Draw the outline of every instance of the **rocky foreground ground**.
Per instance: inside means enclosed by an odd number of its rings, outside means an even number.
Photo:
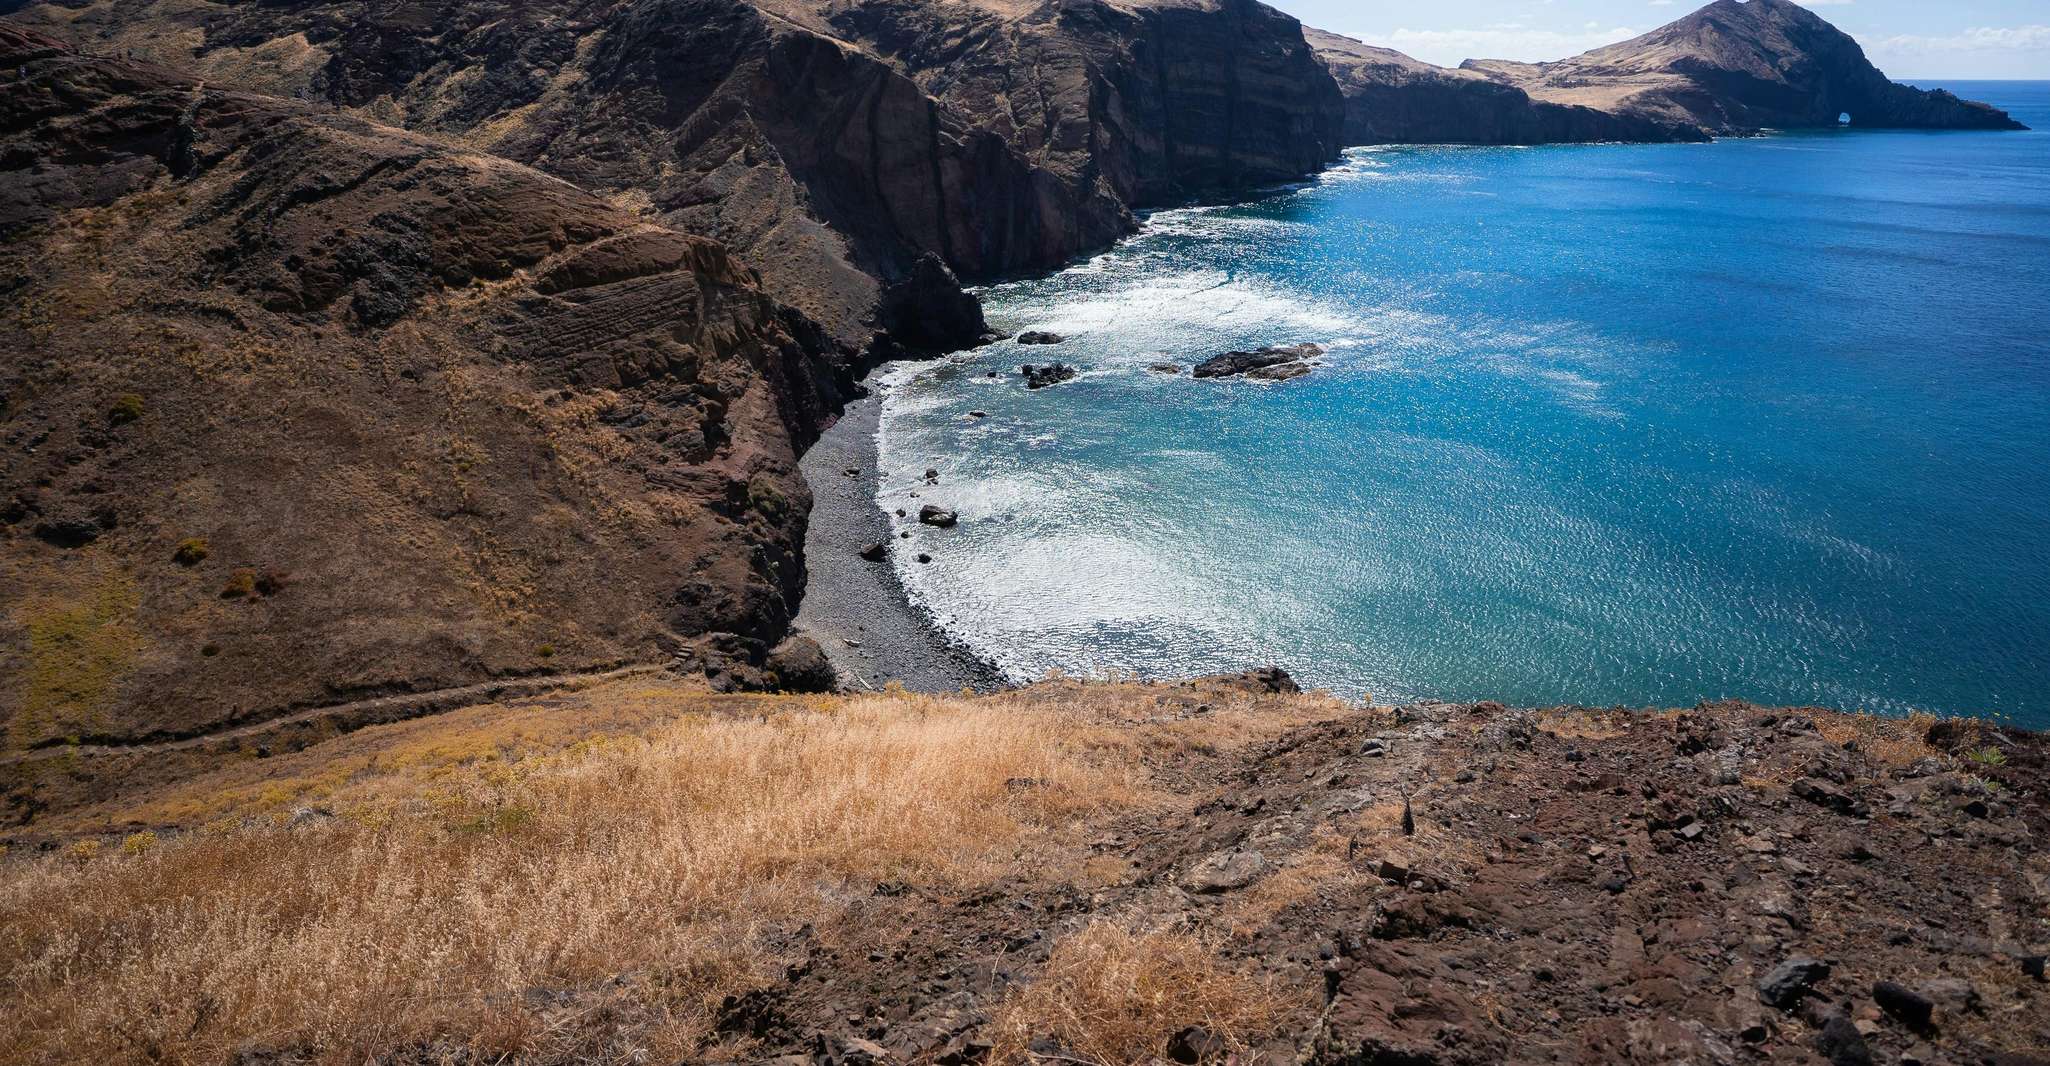
[[[1237,1063],[1761,1062],[2050,1063],[2044,738],[1991,724],[1709,704],[1685,711],[1517,710],[1491,703],[1349,706],[1265,673],[1177,685],[1048,684],[977,698],[715,696],[678,683],[640,682],[368,729],[291,754],[229,762],[182,785],[45,815],[0,867],[0,968],[17,1026],[0,1056],[38,1062],[104,1046],[116,1060],[151,1056],[104,1039],[111,1026],[158,1033],[156,1052],[180,1061],[567,1061]],[[265,996],[335,969],[377,982],[322,977],[320,1005]],[[213,919],[239,949],[208,956],[193,928]],[[186,981],[238,1009],[193,1004]]]

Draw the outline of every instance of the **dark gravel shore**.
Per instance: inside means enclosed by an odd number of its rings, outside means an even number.
[[[967,687],[985,691],[1007,685],[1000,673],[991,665],[946,640],[908,600],[889,557],[871,563],[858,554],[864,546],[882,542],[894,553],[898,545],[886,514],[876,505],[880,390],[871,379],[871,395],[850,403],[841,419],[806,453],[800,466],[815,498],[804,547],[809,582],[795,625],[819,641],[849,690],[878,689],[894,679],[913,691],[955,691]]]

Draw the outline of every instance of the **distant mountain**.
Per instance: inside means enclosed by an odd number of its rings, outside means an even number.
[[[1693,124],[1609,112],[1582,105],[1537,101],[1521,89],[1476,72],[1435,66],[1394,51],[1313,29],[1306,36],[1336,80],[1345,98],[1345,134],[1348,144],[1439,143],[1518,145],[1611,141],[1699,141],[1707,136]]]
[[[1721,0],[1639,38],[1554,63],[1535,64],[1471,59],[1455,71],[1322,31],[1310,31],[1310,41],[1346,95],[1346,135],[1349,143],[1444,143],[1523,144],[1606,140],[1645,141],[1696,140],[1769,128],[1834,127],[1848,114],[1850,126],[1996,130],[2024,128],[2000,110],[1939,91],[1925,91],[1891,82],[1869,62],[1855,40],[1791,0]]]
[[[1872,65],[1857,42],[1805,7],[1787,0],[1720,0],[1649,34],[1554,63],[1526,64],[1471,60],[1462,67],[1523,90],[1539,101],[1591,107],[1614,114],[1695,125],[1714,133],[1837,126],[1844,117],[1855,127],[2007,130],[2024,128],[2001,110],[1940,91],[1923,91],[1893,82]]]

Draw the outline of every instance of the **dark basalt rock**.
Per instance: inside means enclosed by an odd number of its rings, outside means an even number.
[[[922,524],[943,528],[950,528],[958,524],[958,517],[955,511],[929,504],[921,507],[918,518]]]
[[[1248,371],[1243,376],[1249,380],[1278,381],[1289,380],[1309,374],[1313,368],[1309,364],[1301,362],[1288,362],[1258,368]]]
[[[1325,354],[1322,347],[1311,342],[1281,347],[1265,347],[1250,351],[1232,351],[1211,358],[1197,365],[1192,371],[1193,377],[1202,378],[1233,376],[1283,364],[1298,363]]]
[[[1055,363],[1044,366],[1026,364],[1020,368],[1021,374],[1025,377],[1028,389],[1039,389],[1071,380],[1077,376],[1078,372],[1075,368],[1061,363]]]
[[[1066,338],[1056,333],[1040,331],[1027,331],[1017,336],[1017,343],[1025,345],[1050,345],[1063,343]]]
[[[1873,986],[1873,999],[1885,1012],[1915,1029],[1924,1029],[1930,1025],[1933,1017],[1934,1003],[1930,998],[1903,985],[1890,981],[1880,981]]]
[[[1828,977],[1831,971],[1830,964],[1811,957],[1799,956],[1782,961],[1757,982],[1757,990],[1762,1003],[1784,1010],[1789,1010],[1798,1005],[1813,985]]]
[[[1179,375],[1183,369],[1180,364],[1169,362],[1157,362],[1149,365],[1148,371],[1165,375]]]
[[[932,354],[976,346],[987,340],[989,333],[980,302],[962,289],[954,273],[939,256],[930,254],[920,257],[909,275],[886,288],[883,318],[890,343],[910,354]]]
[[[767,657],[766,666],[775,677],[777,688],[783,691],[821,693],[834,691],[838,685],[837,674],[819,644],[811,637],[799,634],[787,638],[773,649]]]

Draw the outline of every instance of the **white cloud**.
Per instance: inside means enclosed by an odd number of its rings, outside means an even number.
[[[1877,51],[1906,55],[1958,52],[1993,51],[2050,51],[2050,25],[2037,24],[2009,28],[1977,27],[1947,36],[1898,35],[1873,42],[1872,48]]]

